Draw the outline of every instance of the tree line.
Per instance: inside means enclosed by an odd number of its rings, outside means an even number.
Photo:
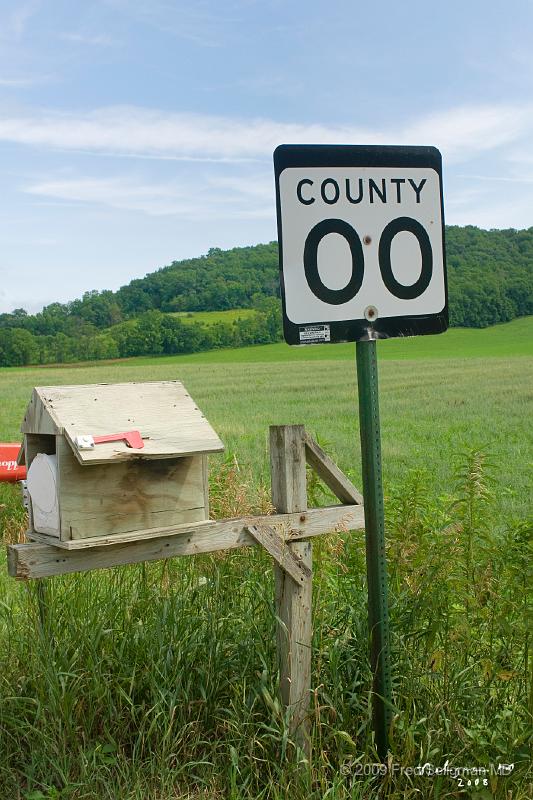
[[[0,366],[115,358],[138,355],[153,355],[196,352],[221,347],[233,347],[281,340],[281,324],[277,243],[264,244],[225,251],[213,247],[205,256],[173,263],[115,291],[92,291],[69,303],[53,303],[32,316],[22,308],[0,315]],[[483,327],[533,313],[533,230],[484,230],[471,226],[449,226],[446,231],[450,318],[451,326]],[[254,307],[255,314],[237,322],[220,322],[208,325],[175,316],[168,312],[215,311]]]
[[[0,366],[18,366],[32,364],[67,363],[90,360],[111,359],[145,355],[166,355],[191,353],[220,348],[230,348],[275,342],[281,340],[281,320],[278,300],[274,298],[264,298],[258,302],[253,315],[230,321],[220,321],[213,324],[207,324],[164,313],[155,309],[145,311],[129,321],[101,331],[95,330],[76,336],[61,332],[37,335],[24,328],[16,327],[0,327]]]

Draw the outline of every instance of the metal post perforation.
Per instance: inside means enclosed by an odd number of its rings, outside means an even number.
[[[391,690],[387,577],[382,476],[381,446],[376,341],[361,341],[356,344],[359,408],[365,518],[366,554],[368,593],[368,611],[370,636],[371,664],[373,676],[373,719],[377,751],[382,760],[386,759],[388,748],[388,735],[391,719]]]

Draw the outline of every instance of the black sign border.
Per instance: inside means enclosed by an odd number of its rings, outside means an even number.
[[[335,343],[408,336],[437,334],[445,332],[448,327],[448,291],[445,246],[445,233],[442,176],[442,158],[438,149],[430,146],[360,145],[294,145],[284,144],[277,147],[274,154],[280,281],[283,316],[283,326],[285,341],[290,345],[309,345],[317,342],[300,342],[300,330],[327,323],[312,320],[300,325],[294,323],[286,316],[285,289],[283,266],[282,227],[280,193],[280,175],[287,167],[353,167],[432,168],[437,172],[439,179],[442,226],[444,280],[445,284],[445,304],[442,310],[436,314],[378,318],[374,323],[363,320],[330,321],[330,343]]]

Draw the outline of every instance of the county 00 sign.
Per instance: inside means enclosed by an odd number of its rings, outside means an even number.
[[[281,145],[274,153],[282,295],[285,339],[290,344],[333,342],[442,332],[447,329],[448,320],[442,197],[442,170],[440,153],[433,147]]]

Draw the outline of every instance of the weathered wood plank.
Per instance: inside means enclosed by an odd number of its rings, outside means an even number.
[[[166,536],[177,536],[183,533],[191,534],[199,530],[204,534],[210,526],[215,525],[214,521],[209,520],[191,521],[174,525],[105,536],[98,536],[76,540],[59,542],[49,535],[38,533],[32,530],[25,533],[27,541],[49,544],[62,550],[90,551],[95,548],[107,547],[113,545],[141,542],[148,539],[157,539]]]
[[[57,457],[60,492],[61,540],[65,541],[90,537],[99,529],[108,534],[113,534],[198,521],[207,519],[208,513],[204,508],[205,496],[203,456],[189,457],[160,460],[122,462],[114,464],[107,463],[97,466],[81,466],[63,436],[57,436]]]
[[[35,389],[23,425],[23,431],[63,433],[81,464],[102,464],[110,462],[168,458],[223,450],[223,444],[203,414],[180,381],[41,387]],[[98,444],[93,450],[79,451],[74,443],[77,434],[103,435],[134,429],[139,430],[145,443],[142,450],[129,449],[124,442]],[[43,425],[47,425],[52,429],[44,431]]]
[[[60,549],[73,550],[87,549],[115,544],[133,542],[151,538],[158,538],[164,535],[175,535],[179,533],[189,531],[197,526],[204,526],[210,523],[204,518],[203,507],[199,509],[193,509],[183,512],[178,515],[172,514],[173,524],[167,524],[167,512],[162,512],[157,518],[163,524],[147,529],[138,529],[121,533],[67,540],[58,540],[52,535],[29,530],[26,533],[26,539],[47,544],[52,544]],[[95,524],[92,530],[99,530],[99,525]]]
[[[268,525],[263,524],[261,525],[253,525],[247,526],[246,531],[251,534],[256,541],[265,548],[279,566],[292,577],[294,581],[298,584],[305,581],[311,574],[304,563],[296,556],[292,548],[286,544],[285,540],[276,532],[274,528]]]
[[[207,522],[184,527],[148,531],[142,541],[116,543],[119,535],[98,540],[98,546],[87,545],[88,540],[79,540],[87,546],[68,550],[51,545],[33,543],[8,546],[8,570],[10,576],[20,579],[31,579],[91,570],[109,568],[126,564],[235,549],[245,546],[256,546],[258,542],[244,529],[250,525],[260,525],[266,523],[273,526],[288,543],[336,531],[364,529],[364,514],[361,506],[334,506],[326,508],[311,509],[304,513],[253,516],[231,520]]]
[[[294,425],[290,426],[270,426],[270,452],[272,495],[272,500],[277,510],[283,512],[305,511],[307,506],[304,440],[305,430],[303,425]]]
[[[222,535],[236,524],[267,524],[275,527],[287,542],[293,542],[331,532],[341,532],[364,528],[364,512],[361,506],[340,505],[317,509],[310,509],[306,512],[287,515],[250,516],[243,518],[227,519],[220,521],[207,520],[200,522],[173,525],[104,536],[100,535],[83,539],[60,542],[46,535],[28,531],[27,536],[36,540],[69,550],[84,550],[129,543],[199,531],[206,533],[211,531],[217,536]],[[214,551],[225,548],[214,547]]]
[[[338,466],[325,452],[309,434],[305,432],[305,445],[306,459],[310,466],[316,471],[319,476],[341,502],[363,504],[363,497],[346,475],[342,472]]]
[[[277,640],[280,668],[280,688],[282,701],[290,711],[289,727],[297,743],[309,760],[311,755],[309,708],[311,687],[312,597],[312,546],[309,541],[291,545],[294,555],[308,572],[306,579],[296,583],[281,566],[274,564],[275,584],[275,604],[278,621],[277,630]],[[277,511],[283,513],[304,512],[307,507],[306,467],[304,441],[305,431],[302,425],[272,426],[270,430],[270,451],[272,494],[272,502]]]
[[[29,433],[55,435],[62,432],[61,426],[52,409],[47,409],[44,404],[38,392],[34,387],[30,402],[28,406],[20,429],[22,433]]]
[[[204,488],[204,504],[205,519],[209,519],[210,509],[209,486],[209,460],[207,455],[200,456],[202,463],[203,486]]]

